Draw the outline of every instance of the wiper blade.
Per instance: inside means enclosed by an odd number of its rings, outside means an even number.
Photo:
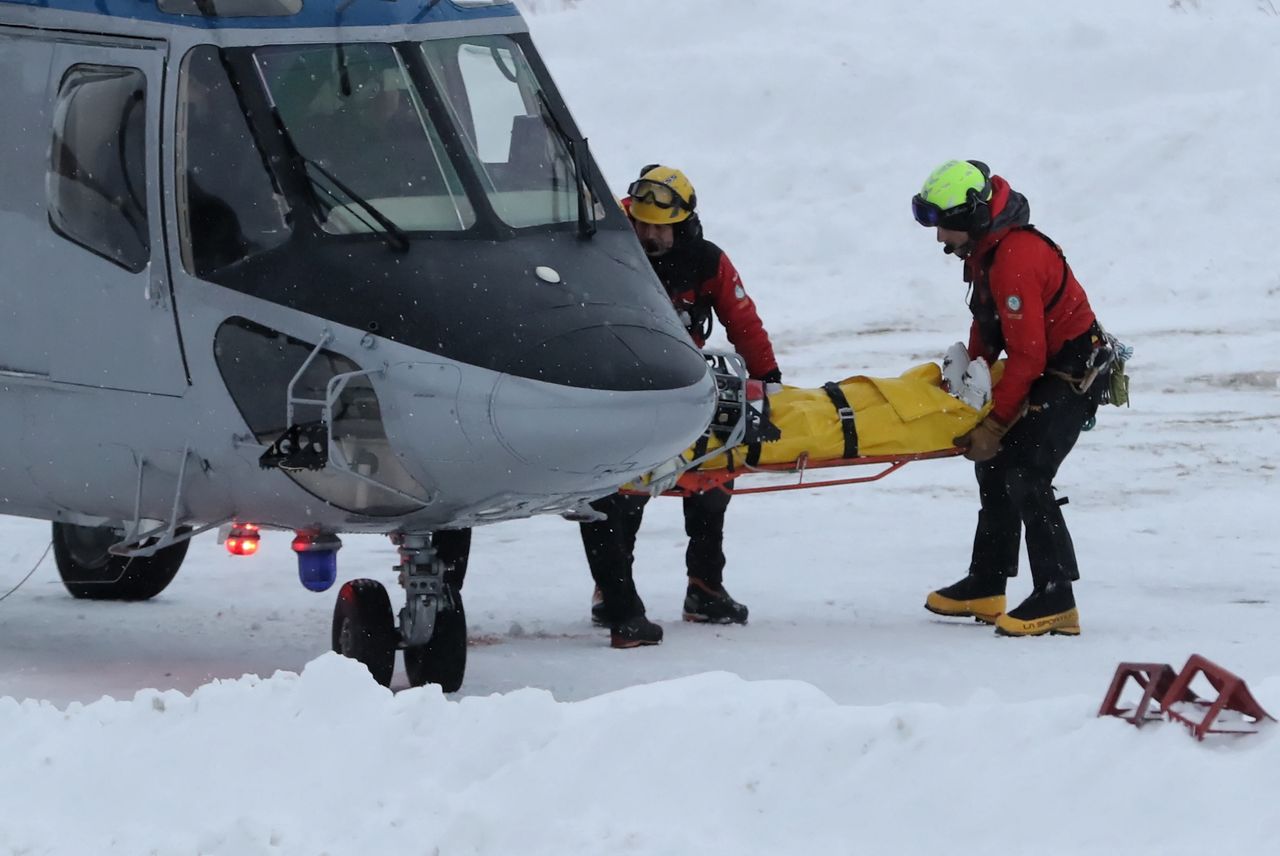
[[[407,252],[411,244],[406,232],[371,203],[350,188],[319,163],[303,154],[298,148],[285,124],[265,78],[261,65],[255,58],[255,63],[270,105],[270,114],[291,160],[296,164],[303,164],[302,170],[313,191],[318,188],[331,197],[333,193],[322,186],[305,167],[312,167],[328,180],[352,202],[360,207],[382,227],[383,231],[369,230],[384,239],[392,248],[401,252]]]
[[[578,196],[578,229],[580,237],[589,238],[597,232],[594,205],[589,183],[586,176],[586,167],[588,162],[584,156],[584,152],[587,148],[587,138],[581,138],[582,150],[578,147],[576,139],[561,124],[542,89],[538,87],[537,94],[542,110],[552,127],[569,150],[574,172],[574,178]],[[590,208],[590,218],[588,218],[588,208]]]
[[[393,249],[403,252],[410,248],[410,242],[406,232],[371,203],[347,186],[322,165],[299,152],[298,156],[306,166],[313,168],[334,185],[352,202],[360,207],[372,217],[384,231],[374,233],[381,235]],[[316,183],[313,177],[311,182]]]

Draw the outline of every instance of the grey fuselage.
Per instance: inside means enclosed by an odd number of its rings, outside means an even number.
[[[0,512],[87,525],[125,525],[147,521],[194,527],[230,519],[301,531],[421,532],[564,510],[610,492],[686,448],[707,427],[715,385],[601,178],[516,14],[469,17],[456,9],[437,21],[293,26],[235,19],[209,27],[154,12],[147,20],[92,13],[93,3],[69,0],[63,9],[0,2],[0,105],[0,371]],[[420,124],[405,163],[440,179],[440,188],[370,190],[402,165],[375,128],[354,127],[366,137],[369,157],[340,156],[331,129],[387,95]],[[342,465],[294,472],[260,467],[260,456],[291,424],[327,422]],[[209,124],[229,141],[205,147],[193,130],[212,103],[240,109]],[[506,79],[513,85],[501,109],[484,106]],[[574,175],[585,175],[594,202],[576,211],[583,192]],[[535,139],[532,158],[516,149],[524,137]],[[121,104],[115,122],[97,103]],[[485,136],[512,143],[481,151]],[[213,83],[197,94],[196,68]]]

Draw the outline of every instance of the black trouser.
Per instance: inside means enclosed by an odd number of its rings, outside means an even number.
[[[581,523],[580,530],[591,574],[603,597],[606,613],[611,622],[621,622],[646,610],[636,589],[633,576],[634,548],[648,496],[640,495],[613,494],[591,503],[592,508],[607,515],[605,521]],[[686,551],[686,568],[688,576],[701,580],[716,591],[721,588],[725,558],[723,552],[723,533],[725,512],[731,497],[722,490],[704,492],[684,498],[685,531],[690,540]]]
[[[636,589],[633,576],[634,545],[642,520],[644,507],[648,500],[647,496],[616,493],[592,502],[590,507],[608,516],[604,521],[580,523],[580,531],[591,574],[602,595],[607,619],[611,623],[619,623],[646,611]]]
[[[444,582],[449,586],[460,591],[463,585],[468,565],[472,531],[468,529],[442,530],[432,533],[432,545],[438,556],[445,564]]]
[[[1099,378],[1087,395],[1078,394],[1066,380],[1048,374],[1033,383],[1028,400],[1028,412],[1016,422],[1002,441],[1002,450],[992,459],[975,466],[981,504],[969,572],[976,575],[1016,576],[1020,544],[1025,527],[1028,558],[1035,588],[1079,578],[1073,543],[1051,484],[1060,466],[1074,446],[1085,422],[1096,412],[1098,397],[1106,378]],[[1061,359],[1054,360],[1065,371],[1078,376],[1087,357],[1088,335],[1068,344]]]
[[[688,576],[698,579],[714,590],[720,590],[723,585],[723,571],[726,561],[723,551],[723,535],[726,510],[732,495],[722,490],[713,489],[706,492],[685,497],[683,503],[685,530],[689,540],[686,550],[686,566]],[[731,480],[725,486],[731,490],[734,484]]]

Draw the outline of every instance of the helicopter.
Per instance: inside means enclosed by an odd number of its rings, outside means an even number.
[[[342,533],[385,533],[397,544],[404,606],[394,613],[385,586],[372,579],[348,580],[335,598],[333,645],[388,685],[400,650],[410,684],[462,685],[467,630],[460,593],[447,583],[432,533],[541,514],[591,515],[587,504],[674,457],[705,430],[715,406],[717,382],[683,328],[529,36],[527,25],[510,0],[0,0],[0,78],[5,81],[0,173],[0,513],[50,521],[58,574],[73,597],[139,601],[159,594],[178,572],[193,536],[214,529],[255,547],[259,528],[292,531],[301,582],[319,592],[335,583]]]

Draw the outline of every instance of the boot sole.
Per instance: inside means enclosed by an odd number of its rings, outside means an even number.
[[[746,619],[739,621],[732,618],[714,618],[686,612],[682,614],[683,621],[691,623],[714,624],[735,624],[744,625],[748,623]]]
[[[655,646],[661,644],[661,640],[615,640],[611,639],[611,648],[623,650],[649,646]]]
[[[945,617],[960,618],[972,617],[976,623],[988,625],[994,625],[997,619],[1002,613],[992,615],[965,610],[959,611],[945,611],[926,604],[924,608],[934,614]]]
[[[1058,636],[1065,636],[1076,637],[1082,634],[1079,626],[1069,627],[1055,628],[1044,630],[1025,632],[1019,632],[1007,630],[1004,628],[997,626],[995,630],[996,635],[1012,638],[1032,637],[1045,635]]]
[[[1077,609],[1073,608],[1063,613],[1034,621],[1027,621],[1009,618],[1006,614],[1004,625],[997,622],[995,631],[997,635],[1011,637],[1039,636],[1046,635],[1079,636],[1081,631]],[[1018,626],[1013,627],[1003,626],[1017,622]],[[1037,621],[1045,626],[1038,626]]]

